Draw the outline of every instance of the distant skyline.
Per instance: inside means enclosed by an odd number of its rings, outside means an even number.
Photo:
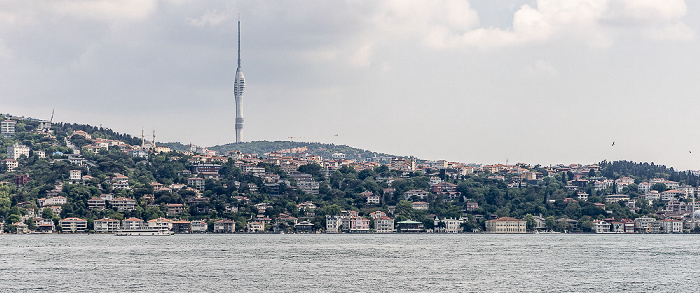
[[[56,108],[54,121],[98,125],[138,136],[142,129],[155,129],[159,140],[210,146],[235,142],[235,102],[231,91],[237,64],[236,25],[240,12],[242,48],[246,70],[244,141],[289,140],[342,144],[384,153],[472,163],[514,163],[548,164],[595,163],[604,160],[628,160],[661,164],[681,170],[700,170],[700,115],[695,114],[700,107],[699,59],[700,3],[680,0],[498,1],[306,1],[300,2],[256,1],[54,1],[1,1],[0,10],[0,112],[48,119]]]

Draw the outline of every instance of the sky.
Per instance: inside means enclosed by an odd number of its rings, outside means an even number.
[[[471,163],[589,164],[607,160],[627,160],[663,164],[681,170],[700,170],[700,101],[697,96],[700,91],[700,2],[673,0],[550,0],[528,1],[502,0],[291,1],[145,0],[119,1],[8,1],[0,0],[0,113],[49,119],[55,109],[54,121],[98,125],[134,135],[156,131],[158,141],[176,141],[210,147],[235,141],[235,109],[232,86],[236,68],[236,24],[240,14],[242,66],[246,79],[242,141],[281,140],[310,141],[340,144],[392,154]]]

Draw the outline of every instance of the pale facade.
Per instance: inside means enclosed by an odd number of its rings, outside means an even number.
[[[120,221],[115,219],[110,219],[106,218],[104,219],[96,220],[92,223],[94,223],[94,231],[97,233],[112,233],[119,229],[120,229],[121,225]]]
[[[7,157],[13,159],[17,160],[18,159],[23,155],[27,157],[29,157],[30,148],[28,146],[22,145],[15,143],[14,145],[10,146],[7,147]]]
[[[497,219],[486,221],[486,233],[526,233],[526,221],[513,218],[509,217],[503,217]]]

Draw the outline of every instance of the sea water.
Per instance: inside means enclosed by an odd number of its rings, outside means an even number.
[[[699,286],[700,235],[652,235],[532,234],[510,235],[468,234],[447,235],[439,234],[294,235],[210,234],[154,237],[117,237],[110,235],[0,235],[0,292],[370,292],[620,292],[678,292],[695,291]]]

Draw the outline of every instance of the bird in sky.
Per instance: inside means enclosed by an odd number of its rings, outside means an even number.
[[[615,145],[615,141],[613,141],[612,144],[613,147]]]

